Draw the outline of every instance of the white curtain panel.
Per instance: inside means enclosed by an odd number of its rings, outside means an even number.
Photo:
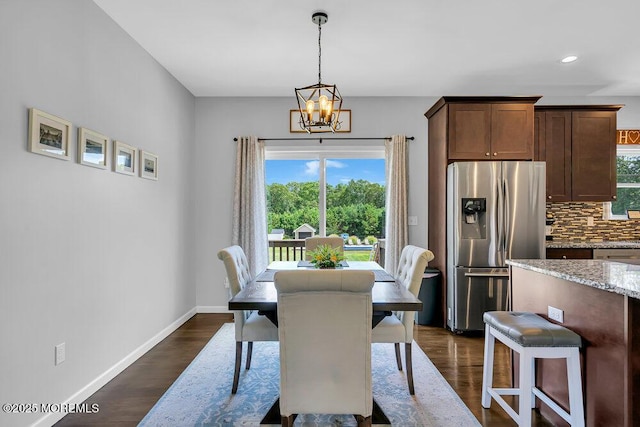
[[[238,138],[237,148],[232,239],[232,244],[236,244],[242,247],[247,257],[253,277],[267,268],[268,262],[268,246],[265,181],[265,156],[264,143],[254,136]]]
[[[405,135],[393,135],[390,140],[385,140],[386,178],[386,218],[385,263],[384,267],[390,274],[395,274],[402,250],[408,243],[408,219],[407,196],[408,192],[407,171],[407,140]]]

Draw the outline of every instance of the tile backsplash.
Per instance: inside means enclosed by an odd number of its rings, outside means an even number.
[[[603,203],[572,202],[564,203],[546,203],[547,214],[551,213],[555,219],[552,236],[554,241],[596,242],[603,241],[619,241],[640,240],[640,220],[603,220]],[[594,217],[594,226],[588,226],[587,217]]]

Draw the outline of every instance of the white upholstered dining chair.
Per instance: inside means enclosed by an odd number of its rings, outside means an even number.
[[[309,251],[315,250],[318,246],[325,245],[341,249],[342,253],[344,250],[344,240],[340,237],[322,237],[316,236],[305,239],[305,260],[310,261]]]
[[[372,289],[375,278],[372,271],[340,270],[276,271],[274,280],[278,295],[278,317],[280,349],[280,410],[283,426],[291,426],[297,414],[351,414],[356,417],[359,426],[370,426],[373,404],[371,366],[371,353]]]
[[[402,364],[400,352],[400,343],[405,343],[405,363],[407,379],[410,394],[414,396],[415,392],[413,381],[411,350],[415,312],[409,312],[399,311],[383,318],[381,322],[372,329],[372,343],[394,343],[398,369],[402,371]],[[403,248],[395,275],[396,282],[402,286],[406,287],[413,295],[417,297],[421,286],[423,275],[429,261],[434,258],[434,254],[429,250],[411,245]]]
[[[278,341],[278,328],[265,316],[260,315],[254,311],[234,311],[236,349],[234,375],[232,387],[232,394],[236,393],[238,386],[244,340],[248,342],[245,369],[250,369],[253,341]],[[217,255],[219,259],[223,261],[228,279],[230,297],[235,296],[249,282],[253,279],[249,269],[247,258],[241,246],[234,245],[220,250]]]

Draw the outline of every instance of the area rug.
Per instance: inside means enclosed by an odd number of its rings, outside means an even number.
[[[259,426],[261,421],[279,395],[279,350],[277,342],[254,342],[251,370],[244,369],[244,356],[237,395],[231,395],[235,350],[234,327],[231,322],[221,328],[138,425],[155,427],[220,426]],[[394,426],[410,427],[451,426],[467,427],[480,425],[474,416],[440,374],[418,345],[413,342],[413,360],[415,395],[409,395],[405,373],[397,369],[393,344],[373,344],[372,353],[373,390],[374,398]],[[357,423],[352,416],[338,415],[300,415],[295,422],[295,426],[353,426]]]

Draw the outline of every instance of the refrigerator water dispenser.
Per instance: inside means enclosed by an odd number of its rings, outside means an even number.
[[[461,237],[464,239],[486,239],[486,198],[462,198],[462,212],[463,210],[461,229]]]

